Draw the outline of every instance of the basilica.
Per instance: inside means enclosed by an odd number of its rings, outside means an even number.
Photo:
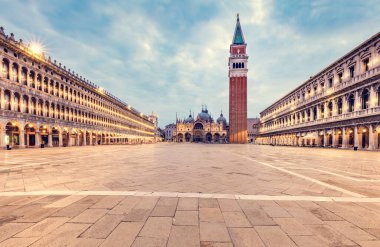
[[[194,142],[217,143],[227,143],[227,122],[222,112],[218,118],[215,122],[211,115],[208,111],[207,106],[203,107],[201,111],[195,119],[193,114],[190,113],[188,117],[182,120],[177,118],[175,126],[175,130],[173,132],[173,141],[178,142]]]

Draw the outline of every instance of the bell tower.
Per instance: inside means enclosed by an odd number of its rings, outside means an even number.
[[[247,78],[248,68],[247,70],[248,57],[246,53],[246,45],[239,19],[239,14],[237,14],[237,20],[234,34],[232,42],[230,46],[229,67],[229,137],[230,143],[247,143]]]

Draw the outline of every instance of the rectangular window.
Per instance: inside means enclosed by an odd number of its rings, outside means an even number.
[[[369,58],[368,58],[364,60],[363,59],[363,63],[365,72],[367,72],[369,69]]]
[[[343,73],[342,72],[338,74],[339,83],[343,82],[342,81]]]
[[[329,78],[328,81],[329,87],[330,89],[333,85],[333,78]]]
[[[349,68],[350,72],[350,78],[353,78],[355,73],[355,67],[353,66]]]

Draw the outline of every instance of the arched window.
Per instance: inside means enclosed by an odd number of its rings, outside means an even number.
[[[48,82],[49,80],[46,76],[44,79],[44,92],[47,93],[48,93]]]
[[[342,114],[343,103],[342,98],[339,98],[337,104],[338,110],[338,114]]]
[[[233,64],[233,68],[235,69],[236,68],[236,64],[234,62]]]
[[[331,117],[333,113],[333,103],[330,101],[328,105],[329,115]]]
[[[353,112],[354,111],[355,101],[355,96],[351,94],[349,97],[348,102],[348,110],[349,112]]]
[[[23,98],[23,103],[24,113],[29,113],[29,100],[28,96],[24,95]]]
[[[2,76],[8,79],[9,79],[9,61],[7,59],[3,59],[2,62]]]
[[[37,76],[37,89],[41,91],[42,91],[42,77],[39,73]]]
[[[14,98],[14,110],[18,112],[21,112],[21,100],[20,102],[21,98],[20,95],[17,93],[15,93]]]
[[[50,80],[50,94],[53,95],[54,95],[54,81],[52,80]]]
[[[244,68],[244,63],[242,63],[242,68]]]
[[[8,91],[5,91],[5,109],[7,110],[11,110],[11,105],[10,98],[11,100],[11,95],[10,91],[6,90]]]
[[[18,65],[15,63],[13,63],[12,68],[12,80],[16,82],[18,82]]]
[[[21,77],[21,82],[23,85],[27,85],[27,73],[28,73],[26,68],[24,67],[22,68]]]
[[[365,89],[362,93],[362,103],[361,101],[362,105],[362,109],[368,109],[369,107],[369,93],[368,89]]]
[[[29,85],[33,88],[35,88],[36,87],[35,82],[35,73],[34,71],[30,71],[29,76]]]

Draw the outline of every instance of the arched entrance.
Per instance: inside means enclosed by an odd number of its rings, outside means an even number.
[[[191,134],[190,133],[186,133],[185,136],[185,140],[186,142],[190,142],[191,140]]]
[[[105,134],[101,134],[101,140],[100,144],[105,144],[105,139],[106,141]]]
[[[12,147],[18,147],[20,144],[20,130],[18,125],[19,124],[10,122],[8,123],[7,124],[5,128],[6,130],[5,143],[5,145],[9,145]]]
[[[206,141],[209,143],[213,142],[212,141],[212,134],[211,133],[207,133],[206,136]]]
[[[178,140],[177,141],[179,142],[183,142],[183,135],[184,134],[180,133],[178,135]]]
[[[26,124],[24,128],[24,145],[27,147],[33,147],[36,145],[37,141],[37,139],[35,125],[31,123],[27,124]]]
[[[219,143],[220,141],[220,134],[219,133],[215,133],[214,135],[214,139],[215,143]]]
[[[74,128],[70,133],[70,145],[73,146],[79,146],[78,134],[78,130]]]
[[[346,132],[347,131],[346,135],[347,133],[348,137],[348,147],[350,148],[354,147],[355,142],[354,135],[354,129],[351,128],[347,128]]]
[[[41,125],[39,129],[40,135],[40,143],[46,146],[50,145],[49,144],[49,136],[50,132],[47,126],[45,125]]]
[[[59,137],[60,131],[57,127],[53,127],[52,132],[52,143],[53,147],[59,147]]]
[[[365,149],[369,147],[369,132],[368,128],[363,126],[364,127],[360,127],[359,132],[359,147],[363,149]]]
[[[69,146],[70,144],[69,145],[70,139],[70,134],[68,129],[66,128],[64,128],[62,132],[62,146],[65,147]]]
[[[203,142],[203,132],[202,130],[198,130],[194,132],[194,136],[193,141],[196,142]]]
[[[336,129],[335,131],[336,135],[335,133],[336,143],[337,147],[342,147],[343,145],[343,133],[342,129]]]
[[[333,142],[333,135],[330,133],[328,133],[328,139],[327,137],[328,143],[327,141],[327,146],[332,146]]]

